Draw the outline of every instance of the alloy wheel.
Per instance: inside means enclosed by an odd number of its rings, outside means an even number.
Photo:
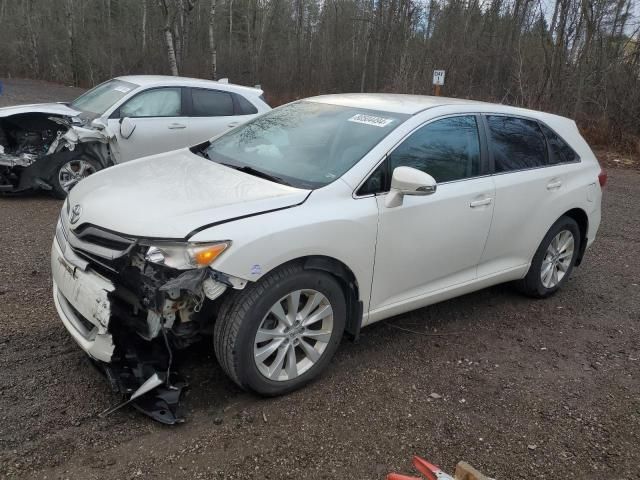
[[[332,306],[326,296],[316,290],[306,289],[292,292],[282,298],[273,305],[263,319],[256,333],[254,344],[254,359],[260,373],[267,378],[274,381],[287,381],[295,379],[307,371],[320,360],[328,345],[332,336],[334,322]]]
[[[76,159],[68,162],[61,167],[58,174],[58,179],[60,187],[67,193],[81,180],[96,172],[96,168],[86,160]]]
[[[542,262],[541,271],[540,275],[543,286],[548,289],[554,288],[562,281],[571,265],[575,247],[575,240],[573,234],[568,230],[562,230],[553,238],[548,247]]]

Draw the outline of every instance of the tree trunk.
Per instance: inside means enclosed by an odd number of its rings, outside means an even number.
[[[33,5],[33,0],[28,0],[26,16],[26,23],[29,40],[29,48],[31,60],[30,68],[33,76],[36,79],[39,75],[39,66],[38,49],[37,38],[35,30],[33,27],[34,10]]]
[[[178,76],[179,74],[177,61],[173,41],[173,36],[170,28],[164,28],[165,42],[167,50],[168,59],[170,71],[173,76]]]
[[[111,0],[106,0],[107,10],[107,43],[109,63],[109,76],[113,78],[113,58],[112,37],[113,33],[112,26],[112,21]]]
[[[233,22],[233,0],[229,0],[229,38],[228,42],[229,56],[230,60],[232,57],[232,44]]]
[[[178,65],[174,43],[174,40],[172,32],[173,26],[175,22],[177,12],[175,8],[171,8],[167,2],[169,0],[162,0],[161,4],[163,11],[165,23],[163,27],[168,60],[170,71],[173,76],[178,76],[179,74]]]
[[[147,33],[146,34],[147,20],[147,0],[142,0],[142,24],[141,28],[142,38],[142,50],[143,56],[146,51]]]
[[[68,43],[69,47],[70,63],[69,62],[72,78],[72,82],[74,86],[79,86],[79,76],[78,72],[76,42],[74,32],[74,10],[75,6],[73,0],[66,0],[66,26]]]
[[[213,80],[217,80],[217,48],[215,38],[215,22],[216,0],[211,0],[211,3],[209,19],[209,26],[208,30],[209,38],[209,47],[211,59],[211,68],[210,75]]]

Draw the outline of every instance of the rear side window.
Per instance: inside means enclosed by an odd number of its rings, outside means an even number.
[[[480,146],[475,115],[451,117],[435,121],[424,126],[415,132],[391,153],[389,157],[391,173],[396,167],[403,166],[412,167],[430,174],[438,183],[457,180],[477,176],[480,171]]]
[[[496,173],[529,169],[547,165],[547,149],[545,139],[537,122],[521,118],[505,116],[488,115],[487,120]]]
[[[549,164],[554,164],[575,162],[579,160],[578,156],[572,148],[558,135],[552,130],[544,124],[539,124],[547,140],[549,147],[550,158],[549,159]]]
[[[213,90],[199,89],[192,89],[192,116],[202,117],[215,116],[230,116],[234,115],[234,111],[233,100],[230,93]]]
[[[249,101],[243,96],[238,94],[234,94],[237,109],[236,114],[239,115],[247,115],[259,113],[258,112],[257,108]]]

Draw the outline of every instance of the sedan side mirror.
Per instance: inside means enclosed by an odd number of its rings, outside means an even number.
[[[385,204],[388,209],[402,205],[404,195],[423,196],[430,195],[436,192],[437,186],[437,182],[431,175],[411,167],[398,167],[394,169],[391,182],[391,189],[385,200]]]
[[[122,138],[126,139],[130,138],[136,128],[136,124],[128,117],[120,118],[119,124],[120,122],[120,134]]]

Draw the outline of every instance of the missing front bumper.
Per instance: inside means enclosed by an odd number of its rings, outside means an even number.
[[[139,411],[164,424],[182,423],[184,419],[180,406],[181,396],[188,384],[175,372],[171,371],[172,353],[166,337],[151,342],[143,340],[130,331],[120,331],[115,335],[109,330],[112,312],[109,296],[116,289],[112,282],[89,269],[82,270],[82,264],[66,257],[55,239],[52,247],[51,262],[54,302],[61,320],[75,341],[89,356],[94,364],[106,377],[114,392],[120,393],[127,400],[112,411],[129,403]],[[154,375],[162,381],[150,391],[134,398],[139,389]]]

